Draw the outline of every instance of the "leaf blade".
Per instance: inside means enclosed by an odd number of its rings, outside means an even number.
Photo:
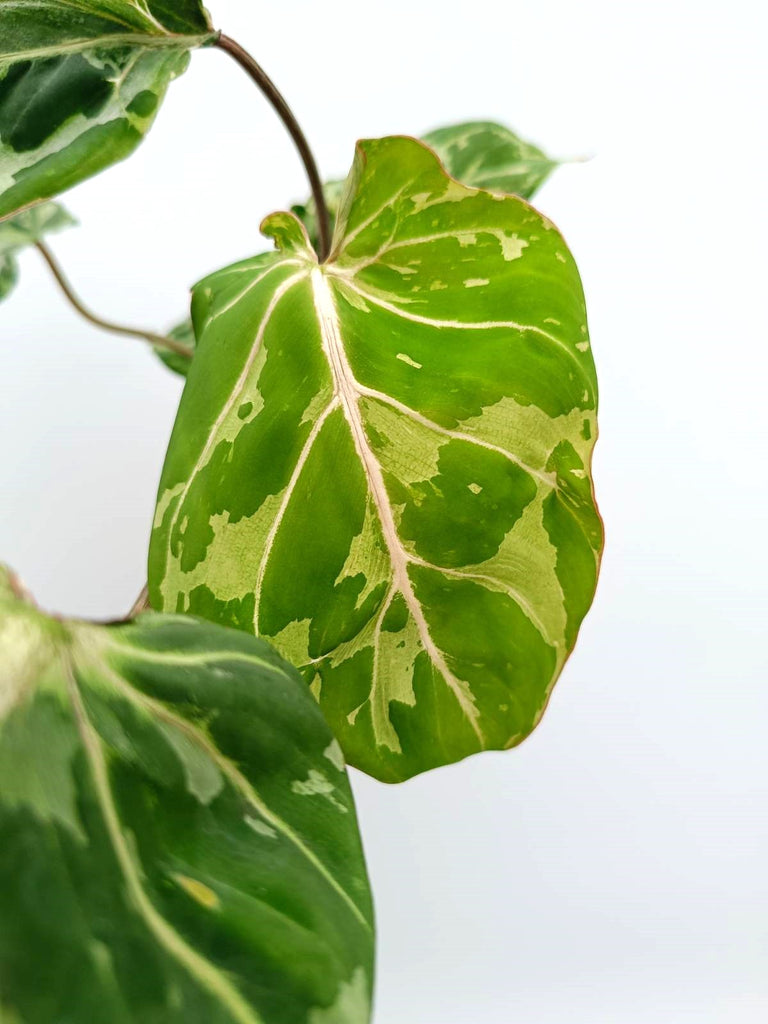
[[[117,1021],[175,1020],[249,1024],[309,1021],[331,1007],[354,985],[349,1024],[366,1024],[369,1012],[373,916],[351,794],[331,734],[295,672],[264,644],[207,624],[177,617],[145,615],[131,625],[103,627],[53,622],[3,592],[3,676],[10,700],[0,700],[0,829],[4,848],[0,972],[5,1003],[25,1019],[93,1020],[94,1006]]]
[[[137,147],[152,124],[169,82],[185,70],[189,51],[216,38],[199,0],[187,0],[175,10],[154,0],[145,4],[130,0],[84,0],[66,5],[51,0],[23,0],[0,6],[0,36],[3,42],[0,54],[0,219],[58,194],[128,155]]]
[[[521,200],[466,188],[447,176],[430,149],[410,138],[361,143],[337,223],[331,262],[319,268],[301,233],[280,214],[265,229],[277,236],[279,251],[214,275],[194,290],[193,311],[199,344],[165,466],[150,556],[152,604],[183,608],[265,636],[302,669],[352,764],[388,781],[397,780],[484,749],[501,749],[521,741],[539,720],[593,595],[603,538],[590,478],[597,392],[578,273],[563,240],[549,222]]]

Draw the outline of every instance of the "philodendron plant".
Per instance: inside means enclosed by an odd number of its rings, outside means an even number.
[[[75,309],[102,328],[144,339],[186,383],[163,470],[149,550],[148,587],[125,620],[104,625],[42,613],[10,570],[0,570],[0,1019],[7,1023],[366,1024],[371,1018],[374,946],[372,903],[345,764],[395,783],[484,750],[502,750],[519,744],[538,723],[594,595],[603,540],[589,469],[596,435],[597,390],[578,269],[557,228],[527,202],[557,163],[495,123],[463,124],[423,136],[361,140],[347,179],[323,185],[304,135],[274,85],[241,46],[216,30],[198,0],[0,0],[0,299],[11,292],[23,248],[36,246]],[[71,289],[46,236],[73,223],[54,197],[133,152],[151,126],[167,87],[201,47],[217,47],[238,62],[272,102],[298,147],[309,177],[311,199],[265,218],[261,229],[275,247],[208,276],[192,290],[191,315],[168,333],[115,324],[89,311]]]

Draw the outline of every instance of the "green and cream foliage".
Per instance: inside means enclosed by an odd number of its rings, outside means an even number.
[[[466,185],[518,195],[529,200],[559,163],[549,158],[538,148],[520,138],[508,128],[492,122],[467,122],[440,128],[426,134],[423,139],[438,155],[449,174]],[[310,199],[303,204],[291,207],[292,212],[303,222],[313,245],[318,246],[317,216],[314,201]],[[334,225],[343,197],[345,181],[335,180],[324,185],[324,194],[331,218]]]
[[[21,213],[14,217],[0,222],[0,300],[4,299],[15,285],[18,277],[17,255],[24,249],[34,245],[48,234],[57,232],[75,224],[73,219],[59,204],[47,203]]]
[[[100,626],[46,617],[28,602],[5,570],[0,572],[0,1019],[35,1024],[69,1021],[108,1021],[113,1024],[368,1024],[372,971],[372,910],[353,803],[340,750],[299,676],[263,641],[190,618],[146,614],[131,624]]]
[[[148,132],[169,82],[186,69],[189,51],[216,39],[200,0],[29,0],[0,0],[0,218],[56,195],[129,155]]]
[[[468,122],[434,130],[424,135],[424,141],[433,148],[451,175],[466,184],[474,187],[519,195],[527,199],[532,197],[559,164],[534,145],[525,141],[507,128],[494,122]]]
[[[215,274],[195,288],[192,308],[199,345],[188,379],[163,472],[150,555],[150,592],[154,608],[193,613],[264,636],[302,671],[351,763],[386,781],[399,780],[478,751],[515,746],[536,726],[593,597],[603,536],[590,478],[597,394],[579,275],[565,243],[553,225],[521,199],[467,188],[448,177],[431,149],[410,138],[393,138],[360,143],[338,218],[330,260],[320,267],[301,224],[289,213],[273,214],[263,225],[278,249]]]
[[[424,139],[438,154],[449,174],[466,185],[507,192],[530,199],[548,176],[559,164],[503,126],[490,122],[471,122],[441,128],[426,135]],[[312,245],[316,250],[320,246],[315,201],[311,198],[303,203],[291,206],[291,210],[304,225]],[[322,186],[332,225],[335,224],[344,193],[345,181],[333,180]],[[183,376],[188,375],[190,360],[159,348],[156,353],[169,368]],[[196,344],[193,325],[189,319],[170,332],[171,337],[186,344],[192,355]]]

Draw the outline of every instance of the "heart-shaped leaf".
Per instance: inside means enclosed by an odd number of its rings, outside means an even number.
[[[520,742],[537,723],[593,597],[603,536],[590,479],[597,391],[579,275],[557,229],[523,200],[466,188],[448,177],[432,151],[413,139],[394,138],[360,143],[328,263],[319,267],[301,225],[290,213],[272,215],[263,227],[280,249],[215,274],[194,290],[193,314],[198,342],[162,476],[149,567],[152,606],[197,614],[262,635],[303,671],[351,762],[383,780],[396,780],[484,749],[506,748]]]
[[[262,641],[189,618],[145,615],[132,624],[101,626],[50,619],[23,601],[5,573],[0,572],[0,981],[4,1021],[134,1024],[367,1024],[372,968],[372,913],[354,807],[339,748],[299,676]]]
[[[532,197],[560,162],[547,157],[538,147],[523,140],[507,128],[494,122],[468,122],[434,130],[424,135],[424,141],[434,149],[450,174],[463,183],[475,187],[515,194],[527,199]]]
[[[0,218],[62,192],[132,153],[149,129],[169,82],[185,70],[190,49],[212,42],[215,37],[201,0],[96,0],[6,0],[0,4]]]
[[[18,269],[16,257],[20,251],[35,244],[47,235],[75,225],[75,221],[62,206],[54,203],[47,203],[21,213],[10,219],[0,222],[0,301],[7,296],[17,281]]]

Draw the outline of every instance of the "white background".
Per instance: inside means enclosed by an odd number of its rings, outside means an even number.
[[[767,632],[766,333],[766,17],[758,0],[579,1],[360,4],[358,0],[257,4],[247,0],[210,0],[217,24],[252,48],[291,100],[328,176],[346,172],[357,136],[418,132],[473,116],[503,120],[556,155],[594,158],[559,170],[536,201],[562,228],[583,271],[602,392],[601,435],[594,467],[608,543],[598,597],[540,729],[516,752],[485,755],[392,789],[353,775],[378,909],[380,940],[376,1024],[760,1024],[768,1020]],[[50,609],[101,617],[124,614],[141,587],[154,495],[181,385],[138,343],[102,335],[74,318],[32,252],[24,258],[22,284],[0,315],[0,552]],[[204,52],[172,91],[155,129],[137,157],[78,188],[67,200],[83,226],[52,243],[84,297],[103,314],[160,330],[185,314],[186,288],[204,273],[265,248],[257,230],[262,215],[305,193],[302,171],[274,116],[239,70],[220,53]]]

